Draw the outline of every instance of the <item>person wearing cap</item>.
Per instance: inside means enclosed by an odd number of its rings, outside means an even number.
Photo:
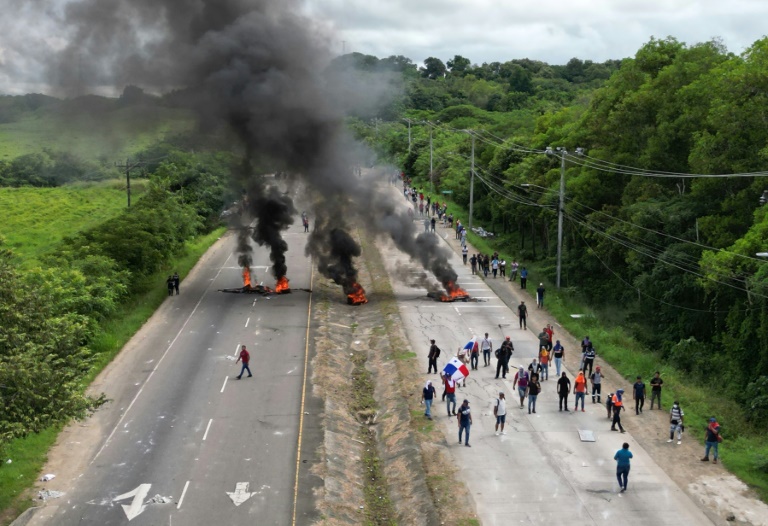
[[[544,306],[544,299],[545,289],[543,283],[540,283],[538,288],[536,289],[537,297],[537,308],[541,310]]]
[[[499,434],[506,435],[506,433],[504,430],[506,415],[506,401],[504,392],[499,392],[499,396],[494,402],[494,406],[493,411],[496,418],[495,431],[495,435],[498,436]]]
[[[618,425],[619,429],[621,433],[626,433],[621,423],[620,414],[623,407],[623,403],[622,399],[624,390],[619,388],[613,396],[612,401],[612,408],[613,418],[612,422],[611,431],[617,431],[616,426]]]
[[[521,302],[518,306],[518,312],[520,329],[527,329],[527,306],[525,305],[525,301],[521,301]]]
[[[465,439],[465,447],[471,447],[469,443],[470,429],[472,422],[472,418],[468,400],[464,399],[463,403],[460,407],[457,416],[457,421],[459,429],[458,440],[460,445],[462,441],[462,432],[466,430]]]
[[[495,379],[498,379],[501,372],[502,378],[506,378],[506,375],[509,371],[508,363],[514,350],[513,345],[509,336],[507,336],[498,351],[497,356],[497,366]]]
[[[722,439],[720,435],[720,427],[715,417],[711,417],[706,430],[705,447],[705,454],[701,461],[709,461],[709,456],[710,450],[713,450],[713,454],[714,458],[713,461],[716,465],[719,457],[718,450],[718,446]]]
[[[592,387],[591,394],[593,404],[594,403],[601,403],[601,390],[602,380],[604,376],[601,371],[601,367],[596,365],[595,372],[591,375],[590,379]]]
[[[633,455],[629,450],[629,443],[624,443],[619,451],[618,450],[613,459],[617,461],[617,469],[616,473],[618,482],[620,487],[620,492],[624,493],[627,489],[627,482],[630,469],[630,461],[633,457]]]

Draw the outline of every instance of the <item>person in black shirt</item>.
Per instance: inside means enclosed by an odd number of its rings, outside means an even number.
[[[469,401],[465,399],[460,407],[457,415],[457,419],[459,430],[459,443],[461,445],[462,431],[466,430],[465,441],[465,447],[471,447],[469,443],[470,428],[472,423],[472,418],[469,405]]]
[[[661,393],[662,389],[663,381],[660,377],[660,372],[656,370],[654,377],[650,382],[652,389],[650,408],[652,410],[654,406],[654,400],[656,400],[658,404],[658,409],[662,409],[661,402]]]
[[[637,376],[636,382],[633,386],[633,398],[635,401],[636,416],[641,413],[644,406],[644,402],[646,395],[646,387],[640,376]]]
[[[173,276],[172,277],[176,296],[177,295],[179,295],[179,290],[180,278],[178,272],[175,272]]]
[[[521,329],[527,329],[527,307],[524,301],[522,301],[518,307],[519,323]]]
[[[172,296],[174,292],[174,280],[172,276],[168,276],[167,281],[166,279],[168,294],[168,296]]]
[[[495,378],[498,379],[501,372],[502,378],[506,378],[506,375],[509,371],[508,362],[514,350],[513,345],[509,336],[507,336],[504,342],[502,342],[500,349],[498,349],[496,374]]]
[[[571,383],[567,376],[566,372],[562,372],[562,374],[557,383],[557,390],[559,398],[559,411],[565,410],[567,412],[569,411],[568,406],[568,396],[570,392],[571,387]]]
[[[431,343],[428,355],[428,374],[431,373],[433,368],[436,375],[438,371],[437,366],[437,359],[439,356],[441,351],[438,346],[436,346],[434,338],[430,340],[430,344]]]

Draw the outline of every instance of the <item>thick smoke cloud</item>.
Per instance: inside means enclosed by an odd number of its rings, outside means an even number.
[[[202,127],[227,127],[240,141],[244,157],[240,172],[232,175],[246,188],[250,213],[257,219],[253,231],[240,230],[241,263],[250,264],[250,236],[256,243],[269,245],[275,277],[284,277],[286,244],[280,233],[290,225],[295,211],[289,198],[267,187],[256,166],[269,166],[301,175],[313,195],[316,220],[308,248],[325,274],[343,285],[358,276],[353,264],[361,249],[348,233],[348,225],[359,226],[374,234],[386,234],[396,246],[434,275],[446,289],[457,277],[448,263],[448,253],[439,246],[436,236],[416,236],[412,219],[388,191],[380,189],[375,178],[358,178],[352,169],[360,159],[360,149],[346,136],[344,118],[351,103],[358,112],[362,107],[379,108],[388,100],[389,80],[373,81],[369,75],[359,84],[349,75],[333,75],[328,44],[331,40],[321,25],[299,14],[299,3],[293,0],[74,0],[63,10],[62,23],[69,33],[67,45],[48,62],[49,81],[65,90],[83,80],[93,86],[134,84],[151,91],[181,90],[175,99],[199,113]],[[39,0],[42,5],[56,0]]]

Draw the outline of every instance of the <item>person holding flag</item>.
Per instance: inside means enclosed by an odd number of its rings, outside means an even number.
[[[473,337],[470,341],[457,351],[457,358],[464,364],[466,370],[466,365],[470,363],[470,357],[474,350],[478,348],[477,337]],[[462,386],[466,386],[465,381],[464,381]],[[454,379],[457,381],[459,379]]]
[[[459,381],[464,380],[464,386],[465,384],[465,380],[469,375],[469,370],[466,364],[458,358],[453,358],[444,366],[443,373],[443,377],[447,380],[452,380],[457,386]]]

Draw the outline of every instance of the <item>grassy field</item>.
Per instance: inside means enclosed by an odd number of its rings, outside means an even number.
[[[19,258],[26,261],[33,260],[52,249],[65,237],[102,223],[120,213],[126,206],[125,181],[116,180],[85,184],[77,184],[54,188],[0,188],[0,235]],[[132,195],[136,200],[143,192],[146,182],[142,180],[132,181]]]
[[[190,130],[195,122],[187,111],[160,107],[144,108],[130,107],[107,112],[83,112],[67,114],[54,112],[49,109],[42,109],[17,122],[0,124],[0,160],[9,160],[21,155],[38,152],[45,148],[57,151],[67,151],[85,159],[94,160],[123,161],[127,157],[157,142],[167,136]]]

